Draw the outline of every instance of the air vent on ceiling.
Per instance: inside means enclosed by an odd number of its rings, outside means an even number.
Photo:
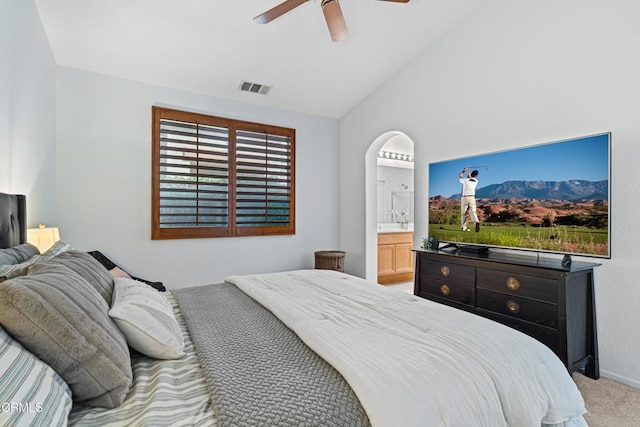
[[[238,90],[242,91],[259,94],[266,95],[269,93],[273,86],[268,86],[266,85],[248,82],[243,80]]]

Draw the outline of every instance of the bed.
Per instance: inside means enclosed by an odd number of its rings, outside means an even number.
[[[287,425],[344,426],[586,426],[584,400],[562,363],[548,348],[520,332],[485,319],[342,273],[328,270],[303,270],[255,275],[232,275],[222,283],[161,292],[137,280],[109,270],[89,254],[60,241],[42,255],[25,243],[25,202],[22,196],[0,194],[0,395],[0,425],[220,426]]]

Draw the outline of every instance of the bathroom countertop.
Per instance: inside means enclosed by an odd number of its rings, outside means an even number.
[[[379,224],[377,231],[379,233],[392,233],[409,232],[413,232],[414,230],[413,223],[410,223],[407,229],[403,228],[402,228],[400,224]]]

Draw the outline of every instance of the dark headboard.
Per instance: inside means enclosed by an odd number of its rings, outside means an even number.
[[[26,216],[26,196],[22,195],[13,195],[0,193],[0,248],[8,248],[26,242],[27,235]]]

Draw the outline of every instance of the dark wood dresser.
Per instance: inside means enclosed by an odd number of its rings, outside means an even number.
[[[599,371],[594,294],[594,268],[601,264],[573,261],[569,267],[562,266],[560,260],[540,258],[534,255],[521,255],[496,251],[483,254],[429,250],[416,252],[415,295],[480,315],[516,329],[537,339],[554,351],[563,362],[570,373],[580,369],[588,378],[599,379]]]

